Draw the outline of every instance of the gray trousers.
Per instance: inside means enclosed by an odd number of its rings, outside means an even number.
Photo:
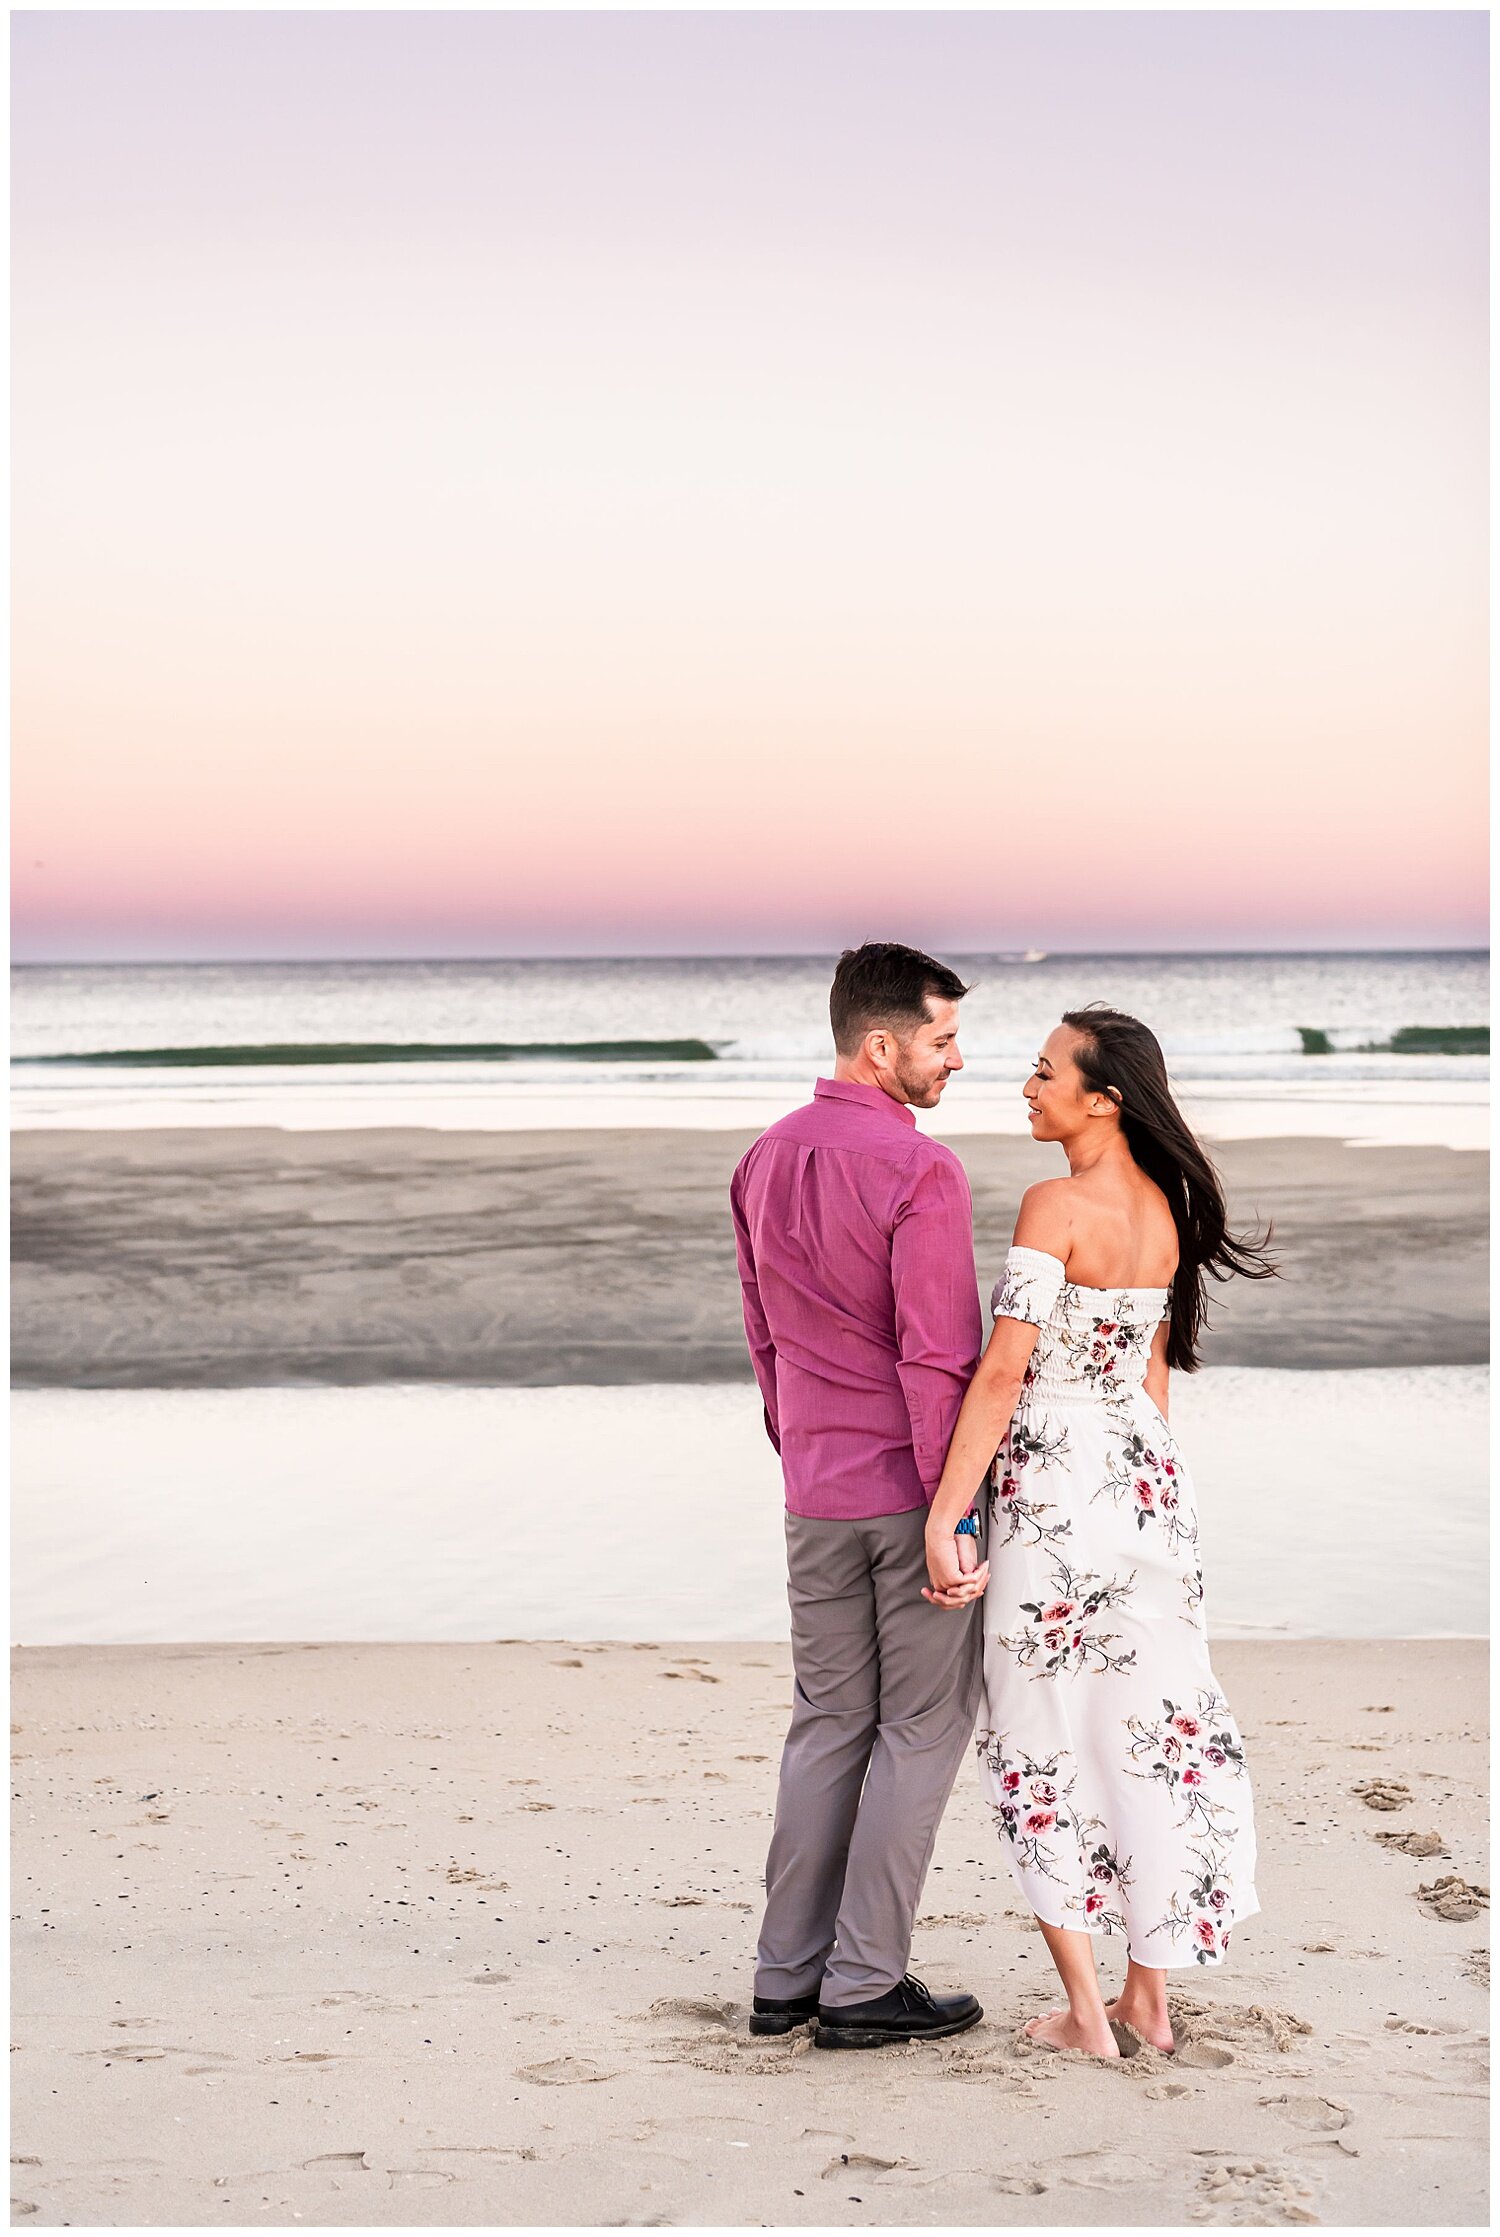
[[[957,1612],[938,1610],[919,1596],[926,1581],[925,1509],[859,1521],[786,1516],[795,1702],[781,1763],[776,1820],[766,1867],[767,1900],[758,1949],[755,1993],[788,2000],[820,1989],[821,2002],[836,2007],[880,1997],[906,1973],[915,1915],[942,1813],[974,1731],[982,1681],[981,1602]]]

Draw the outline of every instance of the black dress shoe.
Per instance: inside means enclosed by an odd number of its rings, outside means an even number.
[[[815,1990],[801,1997],[787,2000],[754,1996],[749,2026],[750,2034],[764,2036],[789,2034],[817,2019],[819,2007],[819,1993]]]
[[[971,1994],[934,1998],[924,1984],[909,1975],[880,1998],[837,2009],[819,2005],[814,2041],[817,2047],[828,2049],[859,2049],[952,2036],[969,2028],[982,2019],[982,2008]]]

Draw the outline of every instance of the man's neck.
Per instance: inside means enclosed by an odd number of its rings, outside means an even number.
[[[880,1090],[894,1102],[904,1107],[908,1105],[910,1099],[887,1079],[882,1079],[863,1057],[847,1059],[839,1055],[836,1060],[833,1076],[835,1080],[855,1083]]]

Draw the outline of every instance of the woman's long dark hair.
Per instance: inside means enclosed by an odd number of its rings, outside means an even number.
[[[1171,1287],[1171,1315],[1167,1351],[1168,1366],[1190,1372],[1199,1367],[1198,1342],[1206,1322],[1205,1275],[1221,1282],[1236,1274],[1259,1281],[1280,1272],[1266,1254],[1272,1228],[1259,1237],[1230,1235],[1223,1187],[1213,1164],[1180,1113],[1170,1089],[1162,1050],[1154,1034],[1139,1020],[1099,1003],[1065,1013],[1062,1022],[1081,1035],[1073,1057],[1088,1087],[1117,1101],[1125,1140],[1137,1165],[1161,1188],[1169,1204],[1179,1240],[1179,1265]]]

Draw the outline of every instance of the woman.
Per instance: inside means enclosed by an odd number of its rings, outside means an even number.
[[[1112,2021],[1166,2052],[1174,2048],[1165,1992],[1168,1967],[1222,1962],[1234,1923],[1257,1910],[1252,1805],[1240,1737],[1208,1661],[1193,1491],[1168,1421],[1168,1370],[1196,1368],[1207,1277],[1274,1274],[1259,1244],[1230,1237],[1218,1176],[1174,1104],[1158,1041],[1137,1019],[1095,1005],[1068,1014],[1048,1038],[1024,1091],[1033,1139],[1061,1144],[1070,1173],[1027,1190],[993,1309],[996,1325],[959,1416],[928,1524],[929,1599],[952,1607],[985,1590],[985,1696],[978,1737],[981,1773],[1018,1882],[1037,1917],[1067,1994],[1067,2008],[1028,2021],[1027,2034],[1052,2048],[1118,2057]],[[959,1582],[953,1534],[992,1463],[988,1564]],[[1093,1936],[1122,1935],[1129,1958],[1122,1992],[1106,2005],[1094,1969]]]

